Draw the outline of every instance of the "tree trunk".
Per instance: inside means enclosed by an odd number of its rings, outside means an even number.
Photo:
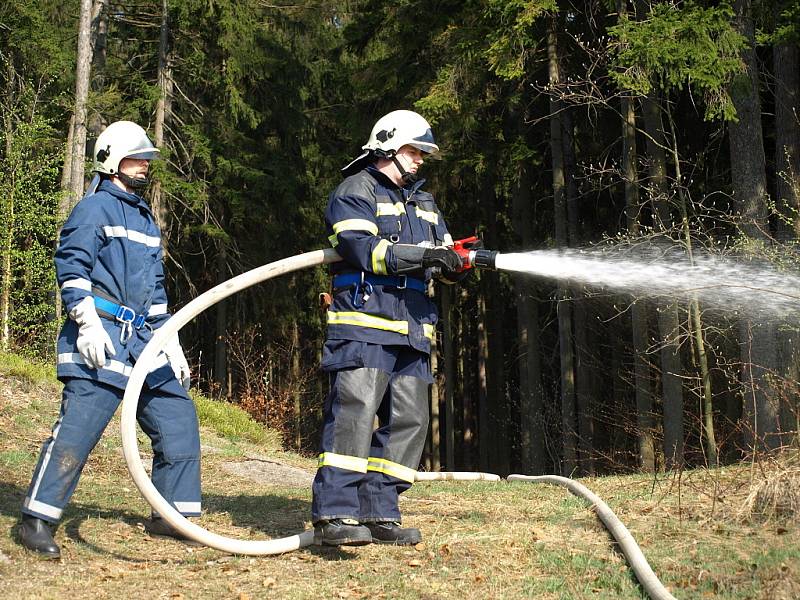
[[[713,400],[710,369],[707,354],[699,301],[696,296],[690,300],[688,314],[689,323],[688,328],[700,370],[701,388],[698,394],[701,400],[702,412],[701,440],[706,452],[706,458],[708,466],[717,466],[719,457],[713,415]],[[668,111],[671,136],[671,148],[675,172],[675,184],[678,191],[679,207],[681,219],[681,230],[685,250],[691,264],[694,264],[692,235],[689,224],[688,205],[688,200],[684,189],[677,137],[671,112]]]
[[[592,362],[592,348],[587,305],[588,301],[581,287],[575,287],[572,294],[575,299],[573,303],[574,329],[575,334],[574,343],[577,418],[579,473],[583,475],[591,475],[595,474],[594,443],[594,424],[593,403],[599,396],[599,392]]]
[[[154,127],[154,143],[157,148],[164,148],[164,130],[171,111],[173,87],[172,68],[172,56],[170,46],[170,26],[167,0],[162,0],[162,10],[159,43],[158,84],[160,93],[156,108]],[[168,248],[169,214],[164,197],[160,179],[156,178],[151,186],[150,205],[157,223],[162,232],[162,245],[166,256]]]
[[[773,57],[775,80],[775,158],[777,203],[779,210],[789,218],[788,222],[778,220],[778,238],[785,242],[793,242],[800,238],[800,111],[800,48],[795,41],[778,41],[773,48]],[[783,327],[778,337],[779,349],[779,364],[783,366],[781,375],[786,382],[797,382],[800,377],[798,354],[799,335],[795,327]],[[796,394],[789,392],[781,408],[781,431],[797,430],[798,403]],[[789,1],[778,1],[775,7],[776,17],[789,6]]]
[[[748,237],[755,240],[765,240],[768,236],[767,214],[767,190],[765,170],[765,159],[761,121],[761,106],[759,92],[759,72],[755,49],[755,42],[751,0],[735,0],[736,27],[746,39],[750,46],[742,51],[742,58],[746,66],[746,73],[739,76],[731,87],[731,96],[736,110],[738,121],[728,123],[733,195],[734,204],[741,220],[742,231]]]
[[[648,358],[649,339],[646,304],[634,301],[631,310],[634,362],[634,383],[637,411],[637,430],[639,461],[640,468],[646,472],[654,472],[656,467],[654,439],[653,435],[654,421],[653,398]],[[627,228],[634,237],[640,234],[639,213],[641,209],[636,165],[637,157],[634,99],[624,95],[621,100],[622,128],[622,159]],[[620,15],[626,12],[623,1],[617,0],[617,8]]]
[[[488,404],[489,392],[487,376],[488,362],[488,343],[487,326],[488,318],[487,314],[485,296],[481,293],[477,299],[478,309],[478,329],[477,333],[478,359],[478,421],[477,425],[478,443],[478,464],[481,471],[488,470],[490,451],[491,430],[489,424],[489,415]]]
[[[660,354],[664,434],[663,449],[666,469],[680,468],[683,462],[684,443],[683,416],[683,393],[681,357],[680,352],[680,322],[677,302],[670,304],[658,308],[658,324],[661,347]],[[666,176],[666,163],[665,140],[658,92],[654,91],[642,101],[648,164],[648,183],[646,187],[655,217],[655,228],[666,233],[668,238],[675,225],[668,196],[668,188]]]
[[[504,386],[504,355],[503,316],[504,308],[500,293],[501,281],[498,273],[484,270],[481,274],[481,288],[485,299],[487,355],[487,412],[489,421],[489,465],[492,471],[504,475],[510,474],[510,449],[512,441],[510,437],[509,425],[511,418]],[[485,239],[488,248],[498,248],[499,242],[497,219],[497,202],[494,177],[484,177],[482,194],[483,220],[486,224]]]
[[[800,114],[798,110],[800,103],[800,50],[797,43],[787,42],[778,42],[773,49],[773,56],[775,76],[775,154],[777,185],[777,202],[782,211],[791,219],[790,223],[779,222],[779,237],[785,240],[800,238]],[[779,2],[775,10],[780,10],[786,3]]]
[[[92,0],[81,0],[78,39],[73,133],[72,146],[70,150],[72,156],[67,205],[61,215],[65,219],[72,207],[83,196],[86,152],[86,139],[87,103],[89,84],[91,72],[91,30]]]
[[[742,231],[749,238],[760,244],[768,243],[768,202],[759,90],[759,74],[755,46],[754,25],[751,0],[735,0],[736,27],[749,43],[749,47],[741,52],[747,71],[731,87],[731,95],[739,121],[729,123],[729,139],[731,163],[731,174],[734,203],[740,218]],[[768,374],[775,369],[777,360],[777,347],[774,327],[767,324],[759,325],[743,320],[740,328],[743,371],[743,381],[746,387],[744,411],[747,418],[745,440],[752,447],[772,448],[779,444],[779,408],[776,393],[769,380]]]
[[[2,247],[2,287],[0,291],[0,349],[8,352],[10,345],[10,296],[13,283],[12,278],[11,258],[13,246],[15,219],[15,214],[16,165],[12,158],[14,134],[12,120],[12,116],[9,112],[13,102],[16,74],[10,61],[7,61],[7,89],[6,93],[9,108],[3,111],[3,118],[5,149],[5,155],[3,161],[6,172],[6,178],[10,179],[7,196],[3,200],[3,222],[4,220]]]
[[[646,305],[635,302],[631,310],[633,350],[634,354],[634,384],[637,413],[637,430],[639,461],[640,468],[645,472],[654,472],[656,468],[655,451],[655,446],[653,434],[655,421],[654,416],[649,364],[647,357],[648,339],[648,323]]]
[[[587,306],[584,287],[574,285],[571,289],[574,337],[573,341],[578,453],[579,472],[584,475],[594,474],[594,428],[592,400],[598,396],[591,358],[592,349],[589,341]],[[571,109],[563,108],[561,112],[567,230],[568,246],[573,247],[581,247],[580,215],[578,197],[578,189],[575,176],[577,167]]]
[[[572,333],[572,315],[571,304],[568,299],[568,289],[561,287],[558,293],[557,313],[559,328],[562,442],[561,473],[565,475],[571,475],[577,467],[577,447],[574,349]],[[552,171],[556,246],[562,248],[568,246],[568,230],[566,204],[563,147],[563,132],[560,114],[561,102],[554,94],[550,97],[550,146],[552,158]],[[557,42],[557,33],[559,25],[556,17],[551,17],[549,24],[547,40],[549,82],[552,87],[557,87],[560,82],[560,75]]]
[[[678,309],[675,303],[658,309],[658,324],[661,343],[660,355],[663,413],[663,450],[666,469],[680,468],[683,463],[684,444],[683,413],[683,394],[682,377],[683,371],[681,363],[679,335],[680,335]]]
[[[773,366],[778,358],[773,327],[769,324],[759,324],[753,321],[743,320],[740,325],[743,370],[742,375],[744,388],[743,415],[745,422],[744,438],[745,444],[755,452],[759,450],[772,450],[782,446],[780,396],[774,388],[771,380],[775,374]]]
[[[102,91],[105,87],[105,70],[107,54],[108,19],[108,10],[109,0],[94,0],[92,12],[91,43],[92,62],[90,84],[93,91]],[[94,139],[102,132],[106,124],[103,117],[99,112],[94,111],[87,115],[87,130]]]
[[[562,137],[565,193],[568,246],[577,248],[582,243],[580,227],[580,216],[578,194],[578,188],[576,180],[577,161],[575,152],[574,129],[572,114],[572,109],[563,106],[560,115],[562,131]],[[559,71],[559,78],[563,75]]]
[[[86,147],[86,107],[91,69],[91,30],[92,0],[81,0],[80,9],[76,72],[75,102],[67,136],[64,166],[62,171],[61,186],[63,193],[58,206],[56,239],[53,243],[58,244],[62,225],[66,220],[73,206],[83,196]],[[57,322],[61,320],[62,308],[60,290],[56,287],[54,317]]]
[[[520,393],[520,423],[520,460],[522,472],[529,474],[540,474],[545,472],[545,459],[543,416],[544,402],[540,358],[538,301],[534,296],[534,286],[530,278],[524,275],[517,275],[514,280],[517,300],[518,366]],[[523,163],[519,168],[518,185],[513,196],[514,224],[517,234],[521,238],[523,249],[530,249],[533,242],[533,234],[532,230],[533,218],[531,170],[534,167]]]
[[[476,400],[472,392],[475,388],[474,382],[479,379],[477,364],[473,360],[474,353],[472,344],[467,344],[467,340],[473,340],[477,338],[480,345],[480,338],[478,332],[478,324],[472,319],[460,318],[458,322],[458,332],[456,337],[460,360],[458,362],[459,370],[457,374],[460,408],[459,412],[461,421],[462,442],[459,446],[461,453],[461,461],[465,468],[474,469],[475,463],[475,448],[478,436],[475,409]],[[462,309],[468,304],[468,290],[461,286],[459,304]],[[479,310],[476,306],[475,311]]]
[[[516,280],[518,295],[518,329],[520,353],[519,362],[520,392],[520,424],[521,436],[520,440],[521,452],[520,460],[524,474],[541,474],[546,472],[546,459],[544,417],[544,394],[542,379],[538,299],[534,295],[534,286],[526,276],[518,276]]]

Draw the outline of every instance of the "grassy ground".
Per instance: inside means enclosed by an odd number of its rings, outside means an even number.
[[[592,511],[561,488],[523,483],[426,483],[416,485],[401,501],[406,524],[421,528],[426,541],[415,548],[372,546],[342,550],[312,547],[277,557],[250,558],[148,537],[141,524],[150,511],[130,480],[123,460],[116,419],[93,454],[55,538],[63,548],[60,562],[39,560],[15,543],[18,513],[39,449],[57,413],[59,388],[49,371],[0,354],[0,598],[234,598],[351,598],[420,599],[507,598],[641,598],[643,594]],[[742,509],[752,485],[777,465],[765,464],[646,477],[634,476],[587,479],[583,482],[603,498],[628,526],[662,581],[677,598],[752,598],[787,599],[800,597],[800,541],[796,522],[750,521]],[[202,404],[204,515],[198,522],[215,533],[249,539],[290,535],[308,526],[310,490],[271,480],[257,481],[233,476],[222,466],[258,455],[311,470],[311,461],[279,452],[275,437],[255,429],[239,416]]]

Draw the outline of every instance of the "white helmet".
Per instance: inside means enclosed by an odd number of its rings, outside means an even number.
[[[398,150],[405,145],[411,145],[435,158],[439,152],[439,146],[435,143],[430,125],[427,120],[417,113],[409,110],[396,110],[385,115],[378,120],[373,127],[367,143],[362,147],[363,153],[341,170],[346,172],[371,154],[384,158],[393,158]]]
[[[117,121],[109,125],[97,138],[94,148],[94,165],[93,170],[103,174],[117,175],[120,161],[125,158],[136,158],[148,160],[152,160],[159,157],[159,151],[150,140],[142,127],[135,123],[128,121]]]
[[[382,117],[375,123],[367,143],[361,149],[386,153],[388,157],[405,145],[411,145],[428,154],[434,154],[439,152],[439,148],[436,144],[429,123],[420,115],[415,112],[406,110],[396,110]]]

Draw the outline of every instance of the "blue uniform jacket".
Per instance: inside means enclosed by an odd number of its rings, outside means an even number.
[[[399,188],[384,175],[370,166],[344,180],[330,195],[325,217],[328,239],[344,260],[331,266],[334,282],[339,274],[376,275],[396,279],[399,272],[427,284],[431,277],[431,269],[410,271],[402,267],[394,250],[394,244],[423,245],[453,245],[442,216],[430,194],[421,189],[424,179],[407,188]],[[383,345],[408,346],[429,354],[438,316],[436,307],[423,291],[392,285],[375,284],[367,298],[362,289],[356,290],[351,286],[333,289],[332,304],[328,313],[327,340],[351,340]]]
[[[124,339],[123,324],[98,311],[116,350],[115,356],[107,356],[106,365],[98,370],[85,365],[77,349],[78,325],[69,317],[61,329],[58,341],[57,375],[60,379],[76,377],[97,380],[124,390],[133,365],[154,331],[169,318],[164,280],[160,231],[148,206],[142,197],[125,191],[105,179],[95,193],[84,198],[75,207],[61,230],[60,241],[55,256],[56,275],[62,299],[68,313],[87,296],[100,297],[131,308],[136,314],[146,316],[145,325],[139,329],[133,329],[129,339]],[[177,380],[162,352],[145,381],[152,388]]]

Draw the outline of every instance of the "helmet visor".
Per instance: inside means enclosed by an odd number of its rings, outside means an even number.
[[[434,139],[431,129],[429,128],[421,135],[413,138],[407,143],[412,146],[413,146],[423,152],[430,155],[430,158],[439,158],[439,148]]]
[[[160,151],[156,148],[144,148],[146,149],[137,150],[131,153],[126,155],[125,158],[139,159],[148,160],[152,160],[156,159],[160,157]]]

